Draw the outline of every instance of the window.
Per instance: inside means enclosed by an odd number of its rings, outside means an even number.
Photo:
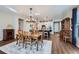
[[[23,30],[23,19],[19,19],[18,22],[19,20],[19,30]]]
[[[60,22],[54,22],[53,24],[53,28],[54,32],[59,32],[60,30]]]

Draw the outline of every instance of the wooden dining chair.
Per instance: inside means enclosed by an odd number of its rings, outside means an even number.
[[[32,49],[31,45],[32,47],[32,42],[31,33],[29,32],[25,32],[25,40],[24,41],[25,47],[26,49],[29,44],[30,48],[31,49]]]
[[[20,43],[18,42],[20,38],[19,34],[16,34],[16,38],[17,42],[16,45]]]
[[[43,46],[43,33],[41,32],[39,32],[40,35],[38,39],[39,41],[40,43],[41,41],[41,49]]]
[[[20,47],[21,42],[23,45],[23,31],[19,30],[18,29],[18,34],[16,34],[16,38],[17,42],[16,45],[17,43]]]
[[[26,49],[28,44],[30,47],[30,51],[33,47],[32,48],[33,44],[35,47],[37,43],[37,37],[33,36],[37,33],[34,32],[30,33],[32,32],[28,32],[28,39],[26,41],[25,47]]]

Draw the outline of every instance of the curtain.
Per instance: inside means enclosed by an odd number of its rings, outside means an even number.
[[[77,15],[77,8],[73,8],[72,11],[72,43],[75,47],[76,45],[76,35],[75,37],[76,33],[75,34],[76,27]]]

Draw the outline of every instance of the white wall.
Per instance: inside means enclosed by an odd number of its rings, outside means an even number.
[[[12,28],[14,28],[13,23],[14,25],[14,21],[12,20],[15,20],[15,16],[5,12],[1,11],[0,12],[0,32],[1,36],[0,34],[0,40],[4,39],[3,38],[3,29],[6,29],[8,24],[11,24],[12,26]]]
[[[3,29],[6,29],[8,27],[6,26],[10,24],[11,26],[12,24],[12,29],[18,29],[18,18],[16,14],[11,12],[8,12],[0,10],[0,35],[1,33],[0,37],[0,41],[3,40]]]
[[[65,18],[68,17],[72,18],[72,9],[68,10],[67,12],[65,12],[64,16]]]
[[[62,20],[67,17],[73,18],[72,17],[72,8],[71,8],[67,10],[64,11],[66,12],[63,12],[61,16],[63,17],[61,18]]]

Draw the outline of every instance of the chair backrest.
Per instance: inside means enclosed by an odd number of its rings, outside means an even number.
[[[65,30],[64,35],[69,36],[71,36],[71,31],[69,30]]]
[[[19,34],[16,34],[16,39],[19,39],[20,35],[19,37]]]
[[[22,30],[18,30],[18,34],[23,34],[23,31]]]

